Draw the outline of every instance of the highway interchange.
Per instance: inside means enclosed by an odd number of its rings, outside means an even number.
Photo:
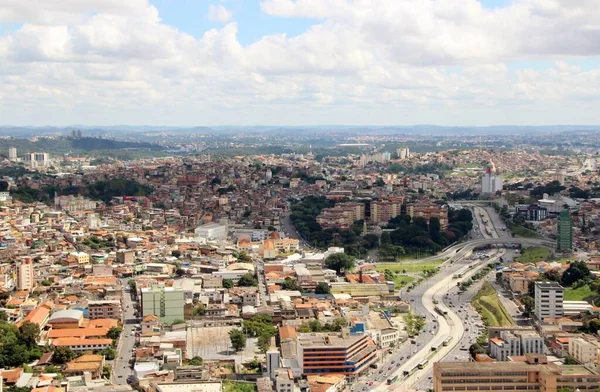
[[[447,259],[442,265],[440,273],[425,281],[410,292],[401,291],[401,296],[409,301],[414,313],[424,316],[426,320],[426,326],[419,336],[415,337],[413,345],[409,341],[398,348],[390,355],[386,355],[380,369],[373,370],[353,384],[351,388],[355,391],[382,391],[426,390],[432,387],[432,363],[438,361],[463,361],[468,359],[468,348],[475,341],[483,326],[479,316],[469,304],[473,296],[482,284],[475,284],[462,294],[458,292],[456,282],[467,279],[487,264],[497,262],[500,258],[511,259],[513,251],[494,246],[509,243],[525,245],[554,246],[554,242],[538,239],[512,238],[511,233],[502,229],[504,225],[492,209],[473,206],[474,214],[474,228],[471,235],[471,240],[452,246],[434,258]],[[471,257],[475,249],[484,246],[491,246],[486,252],[489,257],[483,260]],[[388,386],[387,380],[398,376],[398,381]],[[443,316],[433,310],[436,306],[447,315]],[[446,347],[442,344],[449,336],[451,340]],[[420,370],[418,365],[425,360],[429,360]],[[457,280],[455,275],[463,275]]]

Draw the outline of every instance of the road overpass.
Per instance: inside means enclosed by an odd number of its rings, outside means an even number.
[[[463,250],[472,250],[479,247],[494,245],[500,246],[504,246],[508,244],[518,244],[522,246],[540,246],[549,248],[552,250],[556,249],[556,245],[555,241],[547,239],[533,238],[514,237],[512,238],[501,238],[479,239],[462,242],[449,247],[447,249],[440,253],[422,260],[437,260],[455,256],[458,251]]]

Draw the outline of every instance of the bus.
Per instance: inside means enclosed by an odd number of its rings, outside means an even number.
[[[417,371],[418,367],[416,366],[415,366],[410,370],[404,370],[403,373],[403,377],[405,378],[412,375],[413,374]]]
[[[388,385],[395,383],[398,380],[398,376],[397,375],[393,377],[388,379],[387,382]]]
[[[428,361],[430,360],[426,359],[422,361],[418,364],[418,368],[420,369],[424,369],[427,365],[430,362]]]
[[[447,337],[443,342],[443,346],[448,346],[452,339],[452,337]]]

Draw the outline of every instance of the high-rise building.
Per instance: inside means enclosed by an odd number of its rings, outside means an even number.
[[[34,285],[33,264],[32,259],[22,259],[17,266],[17,286],[18,290],[28,290],[32,289]]]
[[[535,282],[535,304],[534,313],[538,320],[543,321],[546,319],[559,318],[564,317],[564,309],[563,305],[564,293],[564,288],[556,282]]]
[[[502,178],[493,174],[492,168],[488,166],[485,170],[484,174],[482,177],[481,190],[482,194],[493,194],[502,189],[503,187]]]
[[[9,150],[9,160],[12,161],[16,161],[17,159],[17,149],[14,147],[10,147]]]
[[[153,315],[159,317],[160,321],[164,323],[171,323],[176,320],[184,320],[184,291],[180,289],[175,289],[171,287],[157,286],[146,288],[141,289],[142,317]]]
[[[401,214],[401,209],[403,200],[380,200],[378,201],[372,201],[370,204],[370,220],[375,223],[388,222],[389,220],[398,216]]]
[[[410,157],[409,147],[405,147],[403,148],[398,148],[396,151],[396,153],[399,159],[406,159]]]
[[[563,209],[559,214],[558,218],[557,229],[557,239],[556,243],[558,251],[571,251],[573,248],[573,234],[572,221],[570,215],[569,209]]]
[[[50,159],[48,153],[38,152],[34,152],[32,153],[28,153],[24,155],[24,159],[25,163],[31,167],[44,167],[50,165]]]

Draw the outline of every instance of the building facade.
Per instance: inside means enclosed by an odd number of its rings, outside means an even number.
[[[32,259],[22,259],[17,265],[17,286],[18,290],[31,290],[34,286],[33,261]]]
[[[591,368],[583,366],[560,366],[544,363],[534,363],[538,361],[545,362],[545,357],[530,357],[530,362],[506,362],[502,363],[478,362],[438,362],[434,364],[433,375],[433,381],[434,391],[439,392],[468,391],[516,391],[557,392],[564,388],[572,391],[589,392],[596,392],[600,383],[600,374]]]
[[[572,251],[573,247],[573,230],[571,217],[568,209],[563,209],[559,214],[558,218],[557,227],[557,238],[556,242],[557,246],[557,250],[562,251]]]
[[[141,291],[142,313],[142,317],[153,315],[159,317],[160,321],[164,323],[171,323],[176,320],[184,320],[184,292],[170,287],[156,286],[149,288],[143,288]]]
[[[486,167],[481,182],[481,190],[482,194],[494,194],[498,191],[502,190],[503,186],[502,178],[493,174],[491,167]]]
[[[582,338],[570,338],[568,345],[568,352],[570,356],[574,358],[578,362],[584,364],[592,363],[600,359],[600,347],[597,342],[589,341]]]
[[[398,216],[401,214],[402,200],[395,201],[389,200],[382,200],[380,201],[372,201],[370,204],[370,218],[371,222],[376,223],[382,223],[389,222],[389,220]]]
[[[560,318],[564,316],[563,299],[564,301],[564,290],[562,286],[555,282],[536,282],[535,285],[535,310],[534,310],[536,318],[540,321],[544,321],[545,319]]]
[[[370,336],[366,335],[358,335],[350,334],[346,329],[340,333],[311,333],[299,334],[297,338],[297,354],[302,373],[307,375],[312,374],[335,374],[357,375],[368,369],[369,365],[376,361],[376,346]]]
[[[96,301],[88,301],[88,310],[90,319],[104,319],[108,318],[113,319],[121,319],[122,315],[122,308],[120,300],[98,300]]]

